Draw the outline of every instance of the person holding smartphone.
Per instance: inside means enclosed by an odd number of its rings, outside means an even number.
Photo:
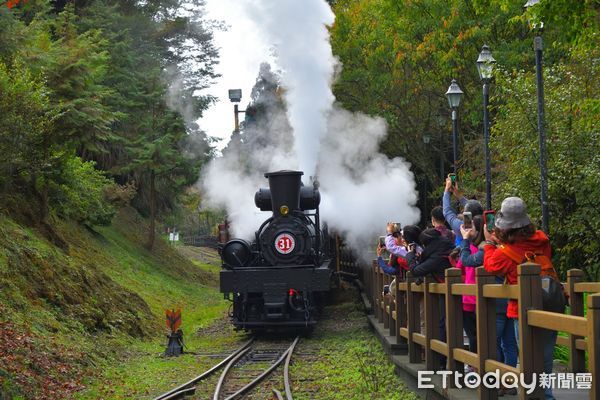
[[[408,251],[405,245],[412,242],[417,242],[421,229],[414,225],[407,225],[399,232],[397,225],[393,223],[388,223],[386,228],[388,233],[385,239],[385,249],[391,254],[397,256],[406,257]],[[420,252],[422,248],[418,247],[416,251]]]
[[[496,275],[501,275],[505,277],[508,284],[515,285],[518,279],[517,270],[519,263],[511,257],[511,253],[522,255],[523,261],[527,259],[526,254],[533,254],[545,257],[548,261],[552,259],[552,253],[549,239],[543,231],[537,230],[527,213],[527,207],[523,200],[517,197],[508,197],[502,202],[500,211],[496,213],[493,232],[484,229],[485,238],[484,257],[483,265],[486,271]],[[541,329],[539,337],[543,344],[544,372],[548,374],[552,373],[553,367],[553,352],[557,339],[557,331]],[[510,299],[508,303],[506,316],[514,321],[519,318],[517,300]],[[541,273],[543,279],[545,275],[559,282],[555,269],[550,263],[547,269],[542,268]],[[544,389],[546,400],[554,399],[551,387]]]
[[[476,200],[467,200],[459,190],[455,181],[454,184],[449,176],[446,180],[445,190],[442,198],[443,214],[446,220],[454,232],[457,239],[457,245],[459,245],[462,237],[460,230],[460,226],[463,224],[463,220],[459,216],[453,208],[451,204],[451,194],[453,194],[458,200],[464,211],[471,212],[472,217],[483,214],[483,208],[480,202]]]

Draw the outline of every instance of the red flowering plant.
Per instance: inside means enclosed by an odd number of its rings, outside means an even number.
[[[6,2],[6,6],[10,9],[11,9],[16,6],[22,3],[24,3],[28,0],[9,0]],[[0,4],[2,3],[1,1]]]

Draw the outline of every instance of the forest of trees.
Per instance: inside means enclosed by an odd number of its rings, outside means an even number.
[[[208,87],[216,76],[214,69],[218,54],[212,42],[212,25],[200,19],[203,3],[178,0],[120,1],[112,0],[81,0],[69,1],[25,0],[0,3],[0,208],[31,225],[43,227],[51,239],[60,245],[61,239],[54,234],[48,218],[59,217],[72,219],[90,225],[110,223],[116,207],[130,202],[151,221],[146,247],[153,248],[156,216],[163,210],[173,210],[180,194],[198,179],[199,169],[213,154],[206,136],[193,121],[215,100],[209,95],[199,95],[199,91]]]
[[[475,62],[483,44],[489,45],[498,66],[491,88],[491,142],[493,206],[498,208],[504,196],[515,195],[524,198],[534,219],[540,218],[537,115],[533,37],[526,20],[534,16],[544,22],[544,61],[550,214],[550,235],[560,268],[584,268],[590,277],[600,278],[600,215],[595,204],[600,194],[600,135],[598,123],[600,113],[599,36],[599,4],[592,0],[564,0],[542,1],[532,10],[524,13],[525,0],[428,0],[406,1],[384,0],[337,0],[332,2],[337,20],[331,31],[333,51],[343,63],[343,70],[335,85],[335,96],[346,108],[384,117],[389,124],[389,135],[381,150],[390,156],[402,155],[411,162],[421,190],[431,187],[428,204],[440,203],[442,182],[439,163],[440,156],[444,159],[445,173],[449,172],[452,154],[450,110],[444,94],[452,78],[456,78],[464,93],[459,110],[460,142],[459,180],[468,193],[484,200],[485,178],[483,146],[482,90]],[[431,144],[425,145],[422,140],[423,135],[431,136]]]
[[[212,24],[202,19],[203,1],[168,0],[128,1],[104,0],[26,0],[0,3],[0,209],[52,233],[49,217],[70,218],[89,225],[109,223],[116,206],[129,202],[152,221],[146,246],[153,247],[156,216],[173,212],[186,188],[197,180],[201,166],[215,154],[206,135],[193,122],[214,100],[211,96],[198,94],[214,80],[217,52],[212,41]],[[452,78],[456,78],[464,93],[459,112],[459,181],[470,195],[484,198],[484,171],[481,84],[474,63],[483,44],[489,45],[498,63],[491,89],[491,132],[493,205],[497,207],[508,194],[524,198],[534,219],[540,217],[537,118],[533,36],[527,21],[533,14],[523,10],[524,0],[331,0],[337,20],[330,30],[333,50],[343,67],[333,87],[337,100],[347,109],[385,117],[390,133],[380,150],[391,157],[403,156],[411,163],[424,202],[430,206],[439,201],[443,177],[451,165],[450,111],[444,94]],[[600,274],[600,218],[595,201],[600,195],[599,118],[599,6],[595,0],[544,0],[534,8],[543,25],[550,213],[550,233],[560,268],[583,267],[592,278]],[[256,97],[254,105],[260,117],[260,101]],[[423,143],[423,135],[431,137],[431,144]]]

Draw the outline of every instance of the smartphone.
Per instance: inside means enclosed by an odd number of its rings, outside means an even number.
[[[379,238],[379,242],[378,242],[380,247],[385,247],[385,236],[380,236]]]
[[[469,229],[473,227],[472,220],[472,213],[470,212],[463,212],[463,221],[464,227],[465,229]]]
[[[454,173],[449,173],[448,176],[451,180],[453,186],[454,185],[456,184],[456,174]]]
[[[484,221],[486,225],[488,232],[493,232],[495,224],[495,211],[493,210],[485,210],[483,214]]]

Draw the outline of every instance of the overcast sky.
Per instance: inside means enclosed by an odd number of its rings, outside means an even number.
[[[199,125],[208,135],[221,139],[217,145],[219,150],[225,146],[229,139],[234,128],[233,104],[228,99],[228,89],[242,88],[243,97],[239,109],[244,109],[249,100],[249,95],[258,74],[260,62],[271,61],[269,46],[260,38],[252,21],[244,14],[244,10],[236,0],[206,0],[207,19],[222,20],[229,28],[225,31],[214,31],[215,44],[219,49],[219,64],[215,70],[223,76],[217,80],[216,84],[209,88],[208,92],[218,97],[219,101],[204,112],[203,118],[199,121]],[[244,119],[244,114],[240,114],[240,121]]]

